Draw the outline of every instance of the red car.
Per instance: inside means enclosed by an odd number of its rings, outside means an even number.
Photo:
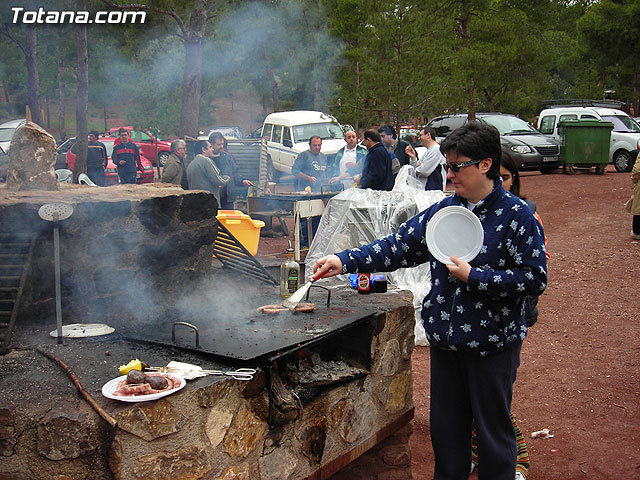
[[[107,134],[103,137],[101,137],[100,141],[104,138],[117,138],[119,128],[124,128],[129,131],[131,141],[139,147],[142,154],[148,158],[154,160],[154,165],[156,157],[162,167],[164,165],[170,154],[171,142],[154,137],[147,129],[139,130],[134,129],[132,126],[127,126],[123,127],[117,127],[111,128]]]
[[[105,186],[115,185],[119,184],[119,180],[116,167],[113,163],[111,157],[114,145],[115,138],[103,137],[98,140],[105,145],[107,151],[108,159],[107,167],[105,170]],[[153,183],[154,177],[153,166],[151,162],[145,155],[141,153],[142,170],[138,168],[136,184]],[[72,171],[74,167],[76,158],[76,143],[67,151],[66,158],[67,167]]]

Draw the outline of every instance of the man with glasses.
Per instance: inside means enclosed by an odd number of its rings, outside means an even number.
[[[421,315],[430,346],[430,429],[435,458],[434,480],[460,480],[469,478],[471,453],[471,424],[475,421],[478,440],[478,479],[483,480],[513,480],[515,476],[516,438],[510,415],[512,388],[520,358],[520,350],[527,331],[524,315],[524,303],[527,295],[540,295],[545,289],[547,280],[544,238],[542,228],[524,201],[504,190],[499,174],[501,155],[500,137],[496,128],[477,122],[470,122],[452,132],[440,147],[446,158],[447,177],[453,184],[455,194],[424,210],[401,226],[398,232],[364,246],[319,259],[314,266],[315,276],[328,272],[327,276],[350,272],[390,271],[429,262],[431,277],[431,289],[424,299]],[[453,205],[466,207],[480,220],[484,233],[483,245],[478,255],[468,262],[452,256],[449,264],[439,263],[429,250],[426,239],[427,225],[436,212]]]
[[[186,142],[181,139],[175,139],[171,145],[171,152],[164,166],[161,181],[163,183],[170,183],[182,186],[183,189],[188,189],[188,184],[186,170],[184,163],[187,155],[186,150]]]
[[[425,127],[420,130],[419,139],[422,145],[426,150],[419,160],[417,154],[411,145],[406,147],[406,153],[411,158],[410,162],[415,169],[416,176],[423,184],[425,190],[437,190],[444,191],[446,187],[446,173],[445,168],[446,160],[440,151],[440,147],[436,140],[436,131],[431,127]]]

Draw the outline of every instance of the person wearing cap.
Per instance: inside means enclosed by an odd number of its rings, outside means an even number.
[[[421,316],[430,346],[430,430],[435,459],[434,480],[465,479],[469,477],[471,454],[471,428],[474,421],[478,440],[478,480],[514,480],[517,452],[516,436],[510,414],[513,386],[520,361],[520,351],[527,332],[525,317],[525,300],[527,296],[541,294],[546,287],[547,271],[543,229],[525,202],[503,188],[500,175],[501,151],[500,136],[496,127],[473,121],[455,130],[442,142],[441,151],[445,156],[447,175],[456,193],[429,207],[401,225],[397,232],[369,244],[321,258],[314,264],[314,277],[360,272],[384,272],[429,263],[431,288],[423,300]],[[445,208],[453,206],[466,209],[476,216],[484,231],[482,245],[477,255],[468,261],[451,255],[445,264],[434,256],[437,249],[426,239],[427,226],[438,212],[441,219]]]
[[[96,185],[103,186],[105,185],[105,169],[107,165],[108,159],[106,148],[104,144],[98,141],[98,131],[91,131],[89,133],[87,157],[87,175]]]

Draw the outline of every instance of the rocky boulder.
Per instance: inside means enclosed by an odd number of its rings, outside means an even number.
[[[37,124],[28,122],[15,131],[10,147],[6,186],[7,190],[19,191],[24,190],[58,190],[55,174],[53,169],[56,157],[56,144],[54,138]]]

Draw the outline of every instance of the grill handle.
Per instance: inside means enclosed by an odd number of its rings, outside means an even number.
[[[195,333],[195,344],[196,348],[200,348],[199,339],[199,332],[198,328],[194,325],[186,322],[182,322],[180,321],[178,322],[174,322],[172,326],[172,342],[175,343],[176,339],[175,334],[176,326],[180,325],[188,327],[192,329]]]

